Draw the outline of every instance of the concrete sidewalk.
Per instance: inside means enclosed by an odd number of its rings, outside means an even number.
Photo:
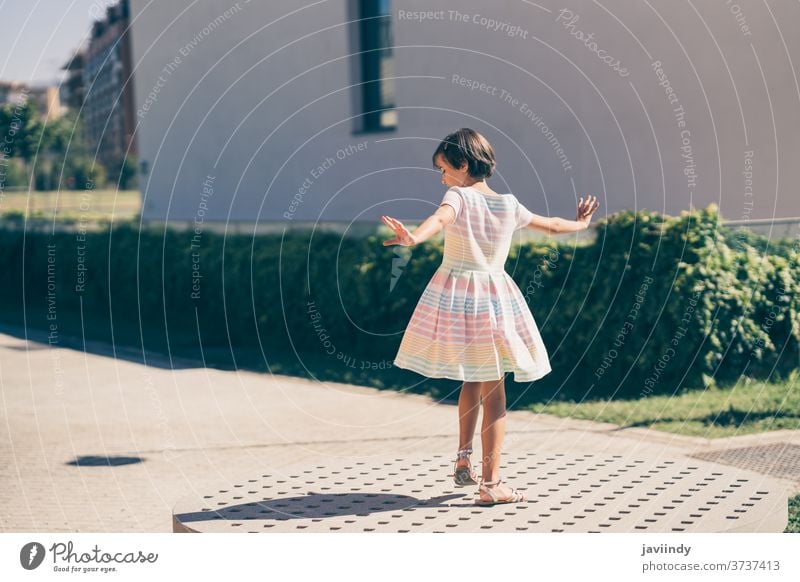
[[[169,362],[149,359],[147,364],[22,339],[15,334],[0,333],[0,383],[2,394],[3,437],[0,442],[0,525],[3,531],[172,532],[171,512],[178,500],[190,494],[203,495],[208,487],[249,474],[274,473],[284,467],[306,464],[371,461],[426,454],[456,455],[458,426],[456,406],[436,402],[427,397],[289,377],[201,368],[192,362],[180,362],[180,369],[169,369]],[[516,411],[509,413],[504,451],[512,455],[538,452],[623,454],[630,457],[679,458],[704,452],[774,442],[800,446],[800,430],[713,440],[684,437],[643,429],[620,429],[614,425]],[[764,475],[764,483],[781,486],[791,493],[800,492],[800,483],[792,478],[778,479]],[[111,467],[91,457],[112,457]],[[479,454],[481,442],[476,434],[475,449]]]

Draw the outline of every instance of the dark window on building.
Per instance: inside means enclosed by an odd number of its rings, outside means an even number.
[[[358,0],[358,25],[360,45],[361,101],[360,130],[366,132],[390,130],[397,126],[397,114],[395,100],[393,41],[391,15],[391,0]]]

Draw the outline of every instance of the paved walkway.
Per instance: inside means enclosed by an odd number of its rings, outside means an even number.
[[[148,358],[148,366],[126,359],[131,352],[113,354],[112,346],[92,345],[91,353],[64,347],[50,348],[39,333],[32,342],[19,337],[21,331],[0,327],[0,358],[0,386],[2,390],[0,456],[0,531],[35,531],[172,532],[171,513],[177,502],[189,495],[204,495],[210,487],[303,464],[375,462],[428,454],[454,456],[458,431],[456,406],[436,402],[427,397],[289,377],[200,368],[191,362],[173,362],[174,370],[164,358]],[[682,437],[645,429],[619,429],[614,425],[515,411],[509,413],[505,448],[509,456],[534,453],[621,454],[634,458],[684,458],[698,453],[773,442],[800,446],[800,431],[786,431],[718,440]],[[776,479],[763,477],[764,486],[782,486],[790,493],[800,492],[800,482],[792,478]],[[97,461],[111,456],[113,466]]]

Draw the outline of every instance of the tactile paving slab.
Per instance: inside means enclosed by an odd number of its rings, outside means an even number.
[[[525,491],[529,501],[484,507],[474,505],[478,486],[456,487],[452,480],[453,458],[441,454],[367,462],[347,462],[285,468],[281,473],[261,474],[207,494],[183,498],[173,509],[173,532],[595,532],[782,532],[787,524],[787,492],[764,476],[690,459],[633,459],[622,455],[590,454],[530,453],[522,456],[502,455],[501,478],[509,485]]]
[[[738,467],[782,478],[800,480],[800,446],[788,443],[775,443],[764,445],[726,449],[695,454],[694,458],[706,460]]]

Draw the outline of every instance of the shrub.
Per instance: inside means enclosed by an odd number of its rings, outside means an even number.
[[[526,298],[544,338],[554,371],[532,387],[508,381],[509,397],[521,402],[537,399],[634,398],[694,389],[713,389],[715,383],[732,381],[743,375],[758,378],[786,375],[798,366],[800,316],[798,312],[800,243],[782,243],[777,254],[759,251],[760,239],[732,249],[714,206],[703,209],[670,217],[647,211],[617,213],[599,222],[596,242],[587,246],[538,241],[512,248],[506,268]],[[382,246],[388,235],[348,238],[327,232],[290,231],[282,235],[220,235],[205,231],[193,247],[191,231],[137,230],[135,222],[79,237],[78,233],[0,231],[0,266],[11,284],[0,287],[0,301],[8,308],[22,308],[23,279],[28,313],[47,311],[48,267],[52,263],[58,310],[77,313],[82,303],[90,317],[161,330],[168,337],[195,337],[205,346],[259,346],[268,360],[273,350],[290,348],[298,353],[325,353],[330,357],[393,360],[407,323],[425,287],[441,261],[442,241],[433,241],[412,249]],[[55,261],[48,263],[48,244],[53,244]],[[79,248],[85,271],[79,271]]]

